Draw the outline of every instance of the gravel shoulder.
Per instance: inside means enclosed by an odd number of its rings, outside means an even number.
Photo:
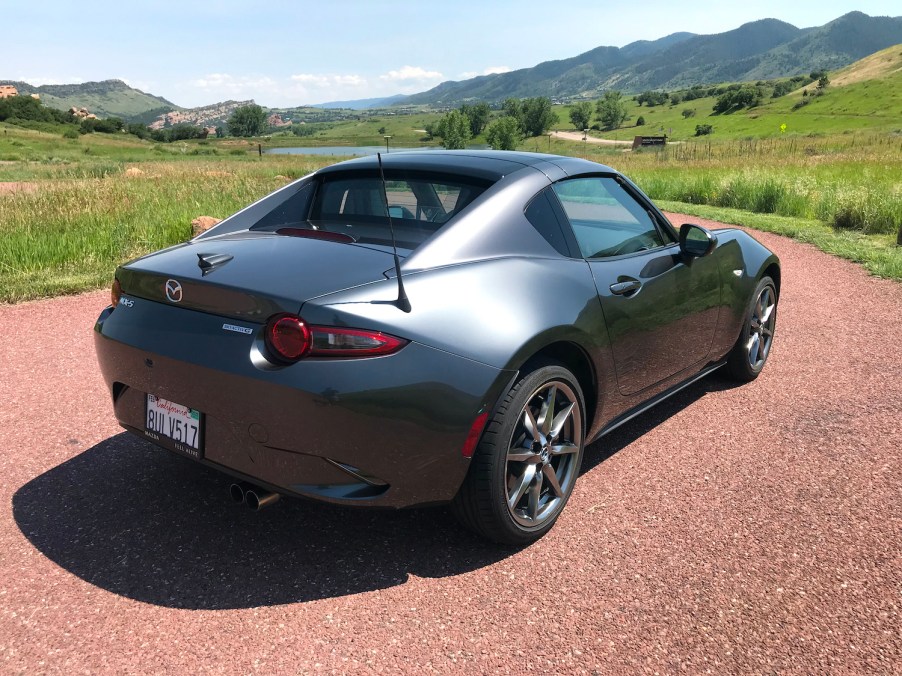
[[[109,298],[106,291],[0,307],[0,441],[0,672],[224,672],[228,673],[397,672],[712,673],[892,673],[902,666],[900,599],[902,587],[902,369],[902,285],[870,277],[860,267],[781,236],[753,233],[783,259],[783,282],[774,352],[760,379],[740,388],[711,376],[588,448],[582,475],[559,525],[540,542],[524,550],[497,549],[459,529],[445,508],[396,512],[356,511],[287,500],[257,515],[228,502],[227,479],[127,436],[117,427],[93,354],[92,322]],[[718,226],[702,219],[670,215],[673,221]]]

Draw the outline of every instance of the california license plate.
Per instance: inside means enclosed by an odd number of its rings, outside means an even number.
[[[202,456],[202,414],[198,411],[187,406],[164,399],[151,394],[146,394],[145,434],[150,438],[156,441],[161,441],[178,451],[197,459]]]

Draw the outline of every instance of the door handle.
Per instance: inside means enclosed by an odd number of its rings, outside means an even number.
[[[639,280],[633,279],[616,283],[610,286],[610,291],[616,295],[629,295],[637,291],[641,288],[642,284]]]

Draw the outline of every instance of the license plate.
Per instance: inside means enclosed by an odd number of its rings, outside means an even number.
[[[153,440],[167,442],[167,445],[196,459],[200,459],[202,452],[202,414],[197,410],[150,394],[146,394],[145,434]]]

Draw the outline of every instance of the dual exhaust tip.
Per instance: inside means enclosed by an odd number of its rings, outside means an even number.
[[[231,500],[237,504],[244,504],[249,507],[252,511],[257,511],[276,503],[280,497],[279,493],[266,491],[266,490],[252,484],[245,482],[232,483],[229,489]]]

